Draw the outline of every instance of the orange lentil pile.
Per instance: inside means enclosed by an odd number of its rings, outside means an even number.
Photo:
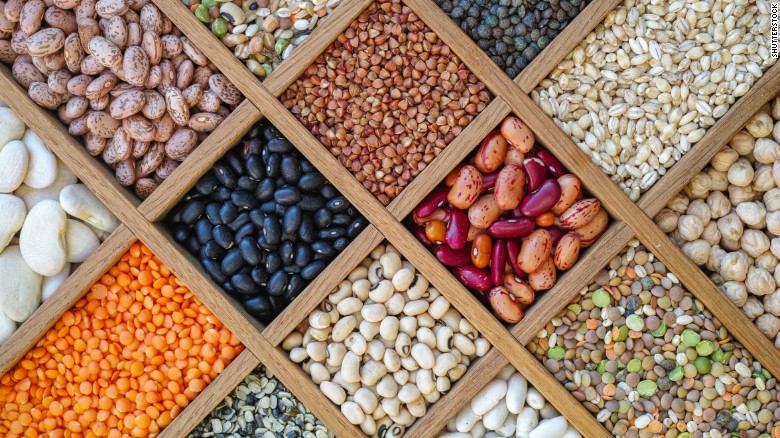
[[[243,348],[239,341],[193,294],[148,248],[136,242],[116,266],[112,267],[70,311],[66,312],[56,324],[16,366],[0,379],[0,437],[140,437],[155,436],[214,379]]]

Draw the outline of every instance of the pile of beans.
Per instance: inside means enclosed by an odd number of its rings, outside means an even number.
[[[262,0],[240,0],[228,1],[206,0],[182,0],[200,21],[208,25],[214,35],[218,37],[225,46],[232,49],[235,56],[243,61],[252,73],[261,78],[269,76],[274,69],[292,54],[293,50],[307,39],[316,26],[339,4],[341,0],[306,0],[302,2],[287,0],[278,1]]]
[[[596,198],[583,198],[580,179],[569,173],[549,151],[534,146],[535,138],[530,129],[517,117],[509,116],[503,122],[500,128],[487,136],[467,164],[459,166],[416,209],[413,216],[416,236],[434,252],[438,260],[450,268],[461,283],[485,296],[495,314],[505,322],[516,323],[523,318],[525,308],[533,303],[536,292],[551,289],[556,282],[557,270],[567,270],[576,263],[580,250],[596,241],[608,224],[608,215]]]
[[[281,436],[286,437],[317,438],[334,438],[333,434],[279,381],[263,365],[256,369],[198,426],[187,436],[191,438],[203,438],[218,437],[222,438],[257,437],[269,438]]]
[[[261,321],[268,323],[290,303],[366,226],[367,222],[331,184],[271,125],[263,123],[255,126],[239,145],[232,149],[203,177],[197,182],[196,186],[172,212],[168,219],[175,239],[198,257],[209,276],[231,294],[240,299],[247,310]]]
[[[32,315],[42,302],[50,297],[70,275],[72,264],[82,263],[119,224],[115,216],[84,186],[79,183],[75,175],[55,156],[35,133],[27,128],[12,110],[0,101],[0,278],[6,279],[0,282],[0,346],[17,330],[17,323],[23,322]]]
[[[770,56],[770,2],[766,0],[746,0],[738,2],[725,2],[713,0],[657,2],[653,0],[627,0],[604,19],[532,93],[532,98],[572,139],[634,202],[703,137],[707,129],[726,113],[731,105],[751,87],[776,60]]]
[[[6,5],[0,18],[0,62],[11,64],[14,78],[28,90],[29,97],[41,106],[55,110],[72,135],[83,136],[85,149],[93,156],[99,156],[114,171],[120,184],[134,187],[137,195],[143,199],[165,180],[205,137],[219,125],[242,98],[237,89],[211,66],[205,56],[151,3],[126,0],[83,0],[48,2],[40,0],[18,0]]]
[[[708,270],[713,281],[759,328],[768,337],[780,348],[780,200],[780,143],[780,99],[775,99],[771,109],[762,110],[716,154],[709,166],[693,177],[689,184],[655,218],[656,223],[671,237],[694,262]]]
[[[439,435],[440,438],[458,438],[485,437],[489,433],[496,433],[490,436],[507,437],[548,438],[552,437],[565,438],[581,438],[579,432],[548,402],[541,395],[535,388],[529,386],[527,380],[512,366],[508,365],[489,383],[448,423],[445,433]]]
[[[513,78],[519,74],[588,4],[588,0],[548,0],[542,1],[514,0],[436,0],[437,4],[477,43],[506,74]]]
[[[136,243],[89,291],[73,308],[66,312],[23,359],[0,379],[0,433],[7,437],[36,436],[103,436],[114,438],[125,436],[139,437],[156,435],[218,375],[244,347],[169,269],[142,244]]]
[[[425,415],[428,405],[436,402],[466,371],[473,360],[486,354],[491,346],[468,321],[407,261],[391,245],[380,245],[357,267],[301,326],[301,331],[293,332],[281,343],[293,362],[300,364],[327,397],[341,408],[341,412],[352,424],[359,425],[365,434],[387,438],[400,437],[415,420]]]
[[[485,86],[417,16],[399,0],[378,0],[370,5],[305,72],[302,76],[283,93],[280,100],[339,160],[342,165],[354,173],[358,180],[385,205],[401,192],[486,106],[491,97]]]
[[[682,288],[677,277],[636,241],[631,241],[627,250],[610,261],[608,268],[598,273],[593,282],[582,290],[580,296],[546,326],[528,347],[561,383],[615,435],[629,438],[659,436],[676,437],[720,437],[730,435],[755,438],[777,437],[780,432],[780,390],[775,379],[744,349],[696,298]]]

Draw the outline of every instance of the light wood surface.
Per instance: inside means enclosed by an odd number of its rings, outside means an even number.
[[[707,133],[636,205],[543,113],[527,95],[620,1],[594,0],[516,79],[508,78],[432,0],[408,0],[404,1],[463,61],[494,94],[490,105],[385,209],[277,99],[369,4],[371,0],[344,0],[299,48],[262,83],[178,0],[152,0],[240,90],[246,98],[212,135],[143,203],[116,182],[111,170],[86,153],[55,116],[27,99],[25,91],[15,83],[7,67],[0,66],[0,96],[124,223],[0,349],[0,374],[11,368],[19,359],[132,243],[140,238],[248,347],[160,435],[168,437],[184,437],[261,362],[339,437],[361,436],[360,428],[350,424],[297,364],[293,364],[278,346],[383,239],[394,246],[494,345],[486,356],[476,361],[458,383],[405,433],[410,437],[433,437],[509,362],[515,367],[586,437],[611,436],[596,420],[524,347],[559,311],[566,307],[603,267],[635,236],[656,254],[753,355],[775,375],[780,375],[780,352],[655,225],[651,219],[695,175],[745,122],[780,90],[780,64],[773,67]],[[554,289],[540,295],[519,324],[505,328],[401,223],[418,203],[510,113],[518,115],[534,130],[538,142],[550,150],[608,210],[613,221],[603,237],[583,254],[578,264],[561,276]],[[276,126],[321,173],[339,189],[371,223],[303,292],[293,303],[266,328],[257,322],[204,273],[196,258],[176,243],[162,224],[165,215],[225,153],[263,117]]]

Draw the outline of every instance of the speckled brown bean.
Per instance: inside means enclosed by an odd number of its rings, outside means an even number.
[[[10,40],[0,40],[0,62],[7,64],[11,64],[14,62],[18,55],[15,51],[14,53]]]
[[[167,179],[178,167],[181,164],[177,161],[173,160],[166,156],[163,161],[160,165],[155,172],[156,176],[163,180]]]
[[[119,16],[112,16],[106,23],[104,27],[104,37],[113,43],[121,50],[127,46],[128,32],[126,20]]]
[[[183,47],[182,46],[183,51],[189,58],[193,62],[198,65],[201,66],[208,64],[208,61],[204,54],[186,37],[182,35],[181,39]]]
[[[7,19],[5,15],[5,11],[6,5],[4,1],[0,1],[0,31],[8,33],[13,32],[14,28],[15,28],[15,24]]]
[[[139,159],[144,156],[149,149],[151,142],[143,142],[135,140],[133,144],[132,158]]]
[[[159,34],[163,33],[163,17],[156,6],[150,4],[142,7],[140,13],[140,24],[143,30]]]
[[[183,161],[197,145],[198,140],[198,136],[196,132],[189,128],[181,127],[176,130],[168,141],[165,146],[165,153],[170,158],[179,161]]]
[[[92,111],[87,118],[87,125],[90,131],[94,134],[104,138],[112,138],[117,130],[120,126],[120,122],[111,117],[109,113],[102,111]]]
[[[158,34],[151,32],[147,31],[143,33],[141,46],[146,53],[149,59],[150,65],[155,65],[159,64],[162,58],[162,51],[161,42],[160,38]]]
[[[97,0],[54,0],[55,4],[60,7],[64,9],[73,9],[76,15],[77,20],[84,17],[95,17],[95,9]]]
[[[148,176],[158,168],[162,162],[165,156],[165,146],[163,143],[155,142],[151,144],[151,145],[148,151],[136,166],[136,177],[140,178]]]
[[[146,83],[149,72],[149,59],[145,51],[139,47],[133,46],[126,49],[124,54],[123,65],[125,76],[125,80],[129,83],[136,86],[142,86]]]
[[[164,94],[169,87],[175,87],[176,83],[176,73],[175,68],[173,64],[170,60],[165,59],[160,62],[161,76],[161,82],[158,88],[160,92]]]
[[[162,58],[172,58],[182,53],[182,44],[180,38],[174,35],[164,35],[160,37],[162,50]]]
[[[222,123],[224,118],[216,113],[198,113],[191,116],[188,122],[189,127],[198,132],[210,132],[217,128]]]
[[[198,84],[202,86],[205,91],[209,86],[209,80],[211,76],[214,73],[212,69],[206,66],[200,66],[196,68],[193,78],[193,84]]]
[[[67,93],[67,85],[70,80],[73,76],[66,70],[62,69],[52,73],[49,75],[47,83],[50,88],[57,94],[63,94]]]
[[[112,97],[117,97],[129,91],[139,91],[140,89],[125,82],[118,82],[116,86],[113,88],[109,94]]]
[[[80,69],[82,73],[90,75],[97,75],[102,73],[106,69],[93,55],[87,55],[82,61]]]
[[[155,89],[161,84],[162,80],[162,72],[161,68],[157,65],[150,67],[149,72],[144,87],[148,89]]]
[[[21,13],[19,24],[20,30],[29,36],[37,32],[41,25],[42,19],[45,13],[46,6],[43,0],[29,0],[24,6]]]
[[[123,119],[139,112],[144,107],[146,100],[144,92],[137,90],[131,90],[123,93],[112,101],[110,105],[110,112],[113,118]]]
[[[165,114],[166,109],[166,105],[164,97],[154,90],[144,90],[145,100],[145,104],[141,110],[144,116],[151,120],[157,119],[158,118]]]
[[[21,30],[17,30],[12,33],[10,42],[13,50],[19,55],[27,55],[27,35],[23,32]]]
[[[197,106],[199,110],[206,112],[215,112],[219,109],[221,102],[218,96],[214,93],[209,90],[205,90],[200,101]]]
[[[45,22],[51,27],[61,29],[66,36],[77,32],[77,24],[75,14],[70,11],[63,10],[57,7],[49,7],[46,11],[44,17]]]
[[[101,65],[108,68],[117,68],[121,66],[122,62],[122,52],[116,45],[104,37],[100,36],[94,36],[89,42],[90,54],[96,58]]]
[[[79,117],[84,114],[89,107],[89,100],[82,96],[74,96],[66,104],[60,108],[64,108],[64,115],[70,119],[74,119]]]
[[[127,23],[127,30],[128,32],[127,43],[126,43],[128,47],[136,46],[140,46],[142,42],[142,35],[143,33],[139,24],[137,23]]]
[[[95,6],[95,12],[100,16],[104,18],[108,18],[117,15],[121,15],[128,11],[130,2],[123,0],[98,0]]]
[[[28,94],[31,99],[38,104],[44,107],[54,110],[60,105],[60,97],[50,89],[46,83],[42,82],[34,82],[29,86]]]
[[[5,3],[4,12],[5,18],[9,21],[13,23],[17,23],[20,21],[21,15],[25,2],[25,0],[7,0]]]
[[[198,104],[201,99],[203,95],[203,88],[198,84],[193,84],[188,87],[182,90],[182,95],[188,107],[191,108]]]
[[[86,97],[92,100],[108,95],[112,89],[116,86],[118,79],[113,73],[105,73],[90,82],[85,92]]]
[[[153,120],[152,122],[155,128],[155,134],[154,141],[161,142],[167,142],[170,138],[177,127],[176,123],[172,119],[169,114],[165,113],[162,117]]]
[[[117,180],[121,185],[126,187],[131,186],[135,183],[136,179],[135,172],[135,161],[131,158],[122,161],[117,164],[115,171],[115,175]]]
[[[74,73],[78,73],[80,71],[80,67],[85,55],[85,53],[80,43],[78,34],[72,33],[67,36],[64,43],[64,48],[63,52],[68,70]]]
[[[20,63],[18,58],[12,68],[12,73],[16,81],[25,88],[29,89],[32,84],[36,82],[42,82],[46,81],[46,77],[37,69],[31,63],[21,62]]]
[[[147,198],[159,185],[152,179],[148,178],[141,178],[136,181],[135,190],[138,197],[143,200]]]
[[[93,37],[101,35],[101,30],[97,21],[89,17],[85,17],[77,19],[78,33],[79,40],[85,53],[91,54],[91,51],[89,47],[89,42]]]
[[[133,139],[141,141],[152,141],[154,138],[155,129],[153,124],[146,118],[139,114],[135,114],[122,120],[122,125],[128,132]]]
[[[106,95],[100,97],[96,99],[90,99],[89,104],[91,109],[97,111],[101,111],[105,110],[108,106],[110,102],[110,95]]]
[[[32,56],[43,56],[54,53],[63,47],[65,39],[65,35],[62,30],[54,28],[46,28],[38,31],[27,39],[27,43],[28,53]]]
[[[93,79],[87,75],[79,75],[72,78],[67,85],[67,89],[70,94],[78,96],[85,96],[89,85],[90,85]]]
[[[86,123],[89,114],[88,112],[83,115],[75,119],[69,124],[68,129],[69,134],[76,136],[85,135],[89,133],[89,129]]]
[[[165,93],[165,98],[167,110],[170,115],[176,123],[178,125],[187,125],[189,118],[189,108],[186,104],[180,90],[175,87],[168,87]]]
[[[237,88],[232,84],[228,80],[223,74],[218,73],[211,76],[209,80],[209,89],[213,92],[224,102],[230,105],[237,105],[241,100],[241,95]]]
[[[108,143],[108,139],[100,137],[89,132],[84,135],[84,143],[86,151],[92,156],[97,156],[101,154],[105,149]]]
[[[66,65],[65,59],[63,53],[60,51],[39,58],[33,58],[33,62],[35,65],[35,61],[40,59],[43,63],[45,65],[45,69],[50,73],[57,70],[63,69]]]
[[[44,61],[44,57],[31,57],[29,63],[30,63],[35,66],[35,68],[46,76],[51,72],[50,70]],[[25,56],[29,56],[31,55],[27,55]]]
[[[190,86],[192,83],[195,67],[191,60],[185,59],[177,68],[177,76],[176,87],[182,90]]]
[[[102,158],[107,164],[111,165],[116,164],[131,157],[133,145],[133,141],[132,140],[124,129],[117,129],[112,139],[108,142],[107,147],[102,154]]]

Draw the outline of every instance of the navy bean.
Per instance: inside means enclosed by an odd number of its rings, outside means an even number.
[[[296,184],[301,176],[301,170],[298,159],[294,156],[290,155],[286,155],[282,158],[281,165],[281,174],[286,183],[291,184]]]
[[[212,239],[212,234],[214,226],[211,224],[207,218],[202,218],[197,221],[195,225],[195,229],[196,235],[201,243],[204,244]]]
[[[237,190],[232,193],[231,197],[231,201],[240,209],[247,210],[254,208],[258,205],[258,201],[252,192],[244,190]]]
[[[207,258],[214,260],[222,258],[226,253],[225,247],[223,247],[214,240],[210,240],[203,245],[201,249],[202,254]]]
[[[276,218],[267,215],[263,222],[263,234],[267,242],[272,245],[276,245],[280,243],[282,233],[280,224]]]
[[[274,194],[274,200],[278,203],[286,206],[293,205],[301,201],[301,195],[298,189],[294,187],[290,186],[286,186],[278,189]]]
[[[239,241],[239,250],[241,255],[246,262],[247,263],[253,266],[256,266],[260,264],[262,260],[262,251],[260,247],[255,240],[251,237],[245,237]]]
[[[215,241],[221,246],[226,249],[231,248],[234,244],[234,236],[232,231],[225,225],[216,225],[213,231],[213,236]]]
[[[267,286],[269,294],[277,296],[282,295],[288,283],[288,274],[283,271],[278,271],[272,274],[268,282]]]
[[[224,283],[228,281],[228,277],[222,272],[219,262],[212,260],[208,259],[204,259],[200,261],[209,277],[217,283]]]
[[[290,235],[295,235],[301,223],[303,218],[301,209],[297,206],[292,206],[286,209],[283,219],[282,224],[282,228],[284,233]]]
[[[244,261],[242,257],[238,248],[231,248],[222,260],[221,265],[222,272],[227,276],[231,276],[239,272],[244,265]]]
[[[222,223],[227,224],[231,223],[238,215],[240,209],[236,205],[229,201],[224,203],[221,207],[219,212],[220,218]]]
[[[298,186],[301,190],[305,191],[310,192],[318,191],[326,182],[325,178],[318,172],[312,172],[302,175],[298,181]]]
[[[302,269],[301,274],[302,277],[307,280],[313,280],[318,275],[325,269],[326,265],[323,261],[316,261],[311,263]]]
[[[345,211],[349,207],[349,203],[346,198],[342,196],[339,196],[332,199],[327,202],[326,207],[329,210],[334,213],[339,213]]]
[[[319,228],[326,228],[332,224],[333,218],[332,213],[325,208],[320,208],[315,212],[313,216],[314,224]]]
[[[244,273],[240,273],[232,276],[230,282],[239,293],[246,295],[253,295],[259,292],[259,288],[253,281],[250,274]]]
[[[194,224],[200,217],[203,213],[205,209],[205,204],[201,199],[197,199],[187,203],[181,210],[180,215],[180,221],[188,225]]]
[[[214,165],[213,170],[214,174],[220,183],[224,186],[230,188],[235,188],[237,183],[237,177],[234,171],[229,164],[220,162],[219,162]]]

